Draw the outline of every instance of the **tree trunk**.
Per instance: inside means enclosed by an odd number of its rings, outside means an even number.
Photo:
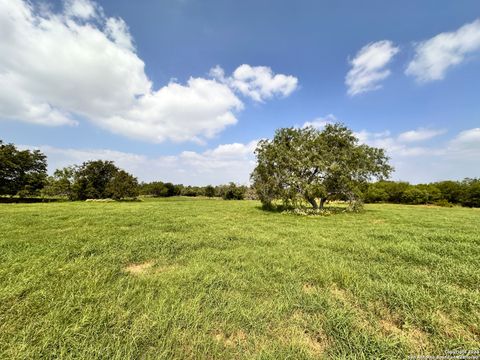
[[[307,200],[312,206],[314,210],[317,210],[318,209],[318,205],[315,199],[316,198],[307,198]]]
[[[324,205],[327,200],[326,196],[325,198],[321,198],[320,203],[320,210],[323,210],[324,209]]]

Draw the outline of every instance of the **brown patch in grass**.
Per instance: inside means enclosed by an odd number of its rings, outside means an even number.
[[[428,337],[426,333],[420,329],[415,327],[413,327],[408,329],[405,333],[407,339],[409,343],[413,346],[415,350],[424,350],[422,351],[430,350],[430,343]]]
[[[321,332],[317,332],[314,334],[309,334],[308,332],[304,332],[300,339],[300,343],[307,349],[309,353],[315,357],[321,356],[325,351],[328,345],[328,340],[326,336]]]
[[[304,284],[302,288],[303,292],[307,294],[311,294],[315,292],[316,291],[316,287],[314,285],[307,283],[305,284]]]
[[[330,288],[330,293],[337,301],[341,302],[343,306],[351,310],[355,313],[357,325],[359,328],[371,330],[374,329],[368,320],[368,315],[364,309],[359,305],[355,298],[350,295],[347,291],[338,287],[334,282]]]
[[[339,300],[344,303],[350,303],[348,296],[345,290],[340,288],[334,283],[332,285],[330,290],[332,295],[338,300]]]
[[[226,334],[223,332],[219,332],[214,335],[214,339],[218,342],[222,344],[226,347],[234,347],[238,345],[240,345],[246,342],[247,337],[245,333],[241,330],[239,330],[235,332],[230,334]]]
[[[293,345],[302,348],[313,357],[316,358],[320,357],[326,350],[330,344],[328,337],[323,331],[321,327],[315,326],[315,331],[309,331],[308,320],[309,318],[314,317],[318,319],[320,315],[316,314],[309,315],[299,310],[295,310],[289,318],[283,321],[273,329],[269,338],[273,337],[277,339],[282,343],[286,345]]]
[[[386,319],[382,319],[379,323],[383,333],[390,334],[398,335],[402,333],[402,331],[397,325],[397,324],[391,321]]]
[[[124,272],[125,271],[133,275],[140,275],[144,273],[153,267],[154,263],[153,261],[147,261],[147,262],[135,264],[131,264],[124,268]]]
[[[423,352],[432,350],[430,342],[426,333],[417,327],[412,325],[406,324],[401,319],[398,314],[393,313],[382,304],[376,302],[374,306],[376,309],[378,314],[381,318],[379,321],[380,328],[383,334],[389,336],[393,336],[399,339],[403,339],[413,350]]]
[[[441,331],[450,338],[455,338],[459,337],[465,340],[468,340],[474,342],[478,342],[479,338],[478,333],[476,335],[473,328],[467,329],[461,324],[455,322],[450,316],[440,310],[435,313],[435,318],[441,328]]]

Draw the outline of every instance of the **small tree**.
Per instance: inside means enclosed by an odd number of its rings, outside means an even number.
[[[224,190],[222,197],[225,200],[243,200],[245,195],[246,189],[246,187],[242,186],[237,186],[235,183],[231,182]]]
[[[123,170],[119,170],[113,177],[109,182],[106,189],[107,194],[112,198],[116,200],[127,198],[134,198],[138,196],[138,183],[137,179]]]
[[[295,128],[285,128],[277,130],[273,139],[260,141],[255,152],[257,159],[257,165],[252,174],[253,185],[264,206],[271,206],[274,199],[281,199],[285,205],[297,207],[305,200],[315,209],[322,209],[327,200],[336,197],[347,198],[351,204],[360,198],[360,186],[373,178],[381,179],[388,177],[392,169],[383,150],[358,143],[358,139],[354,136],[352,131],[340,124],[328,124],[323,131],[310,127],[301,129]]]
[[[46,185],[42,191],[43,195],[53,196],[57,196],[68,197],[70,200],[73,197],[72,188],[76,171],[76,169],[73,165],[62,169],[58,169],[54,172],[53,176],[48,177]]]

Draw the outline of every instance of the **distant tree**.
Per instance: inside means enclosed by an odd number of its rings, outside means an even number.
[[[410,204],[426,204],[428,201],[428,192],[425,190],[415,186],[409,186],[403,193],[402,197],[401,199],[403,203]]]
[[[206,186],[204,190],[205,196],[209,197],[210,198],[215,196],[215,188],[213,186],[209,185],[207,186]]]
[[[77,168],[75,175],[74,183],[72,187],[72,196],[74,200],[97,199],[108,198],[110,194],[107,189],[108,184],[119,170],[112,161],[95,160],[97,161],[91,161],[85,162]]]
[[[245,196],[246,188],[245,186],[238,186],[234,183],[232,182],[227,186],[225,188],[222,197],[225,200],[243,200]]]
[[[389,195],[382,185],[380,181],[369,185],[365,194],[365,201],[369,203],[384,202],[390,201],[389,200]]]
[[[461,200],[461,205],[469,207],[480,207],[480,179],[470,179],[468,178],[463,181],[464,188],[465,186],[464,191]]]
[[[62,169],[58,169],[54,172],[53,176],[48,177],[46,185],[42,191],[44,195],[52,196],[56,196],[67,197],[71,200],[73,197],[72,188],[75,178],[76,169],[73,165]]]
[[[125,198],[134,198],[138,196],[139,192],[138,187],[138,183],[137,179],[123,170],[118,170],[113,176],[108,183],[106,189],[106,195],[111,198],[117,200]]]
[[[464,184],[457,181],[442,181],[434,184],[441,192],[441,197],[449,202],[453,204],[460,203],[464,192]]]
[[[184,196],[193,197],[205,195],[204,194],[203,188],[196,186],[184,186],[181,191],[181,195]]]
[[[159,181],[155,181],[157,182],[146,183],[141,185],[141,193],[144,195],[148,195],[156,197],[166,197],[168,192],[168,190],[164,183]]]
[[[260,141],[255,152],[257,157],[257,165],[252,174],[253,185],[264,206],[271,206],[273,199],[281,199],[285,205],[297,206],[303,201],[307,201],[314,209],[323,208],[325,202],[329,199],[340,197],[346,198],[352,203],[360,198],[359,186],[374,178],[382,179],[388,177],[392,169],[385,154],[384,150],[360,144],[352,131],[340,124],[328,124],[323,131],[310,127],[300,129],[294,128],[286,128],[277,130],[273,139]]]
[[[47,176],[47,160],[45,155],[38,150],[31,151],[29,150],[19,150],[12,144],[4,144],[0,139],[0,195],[17,195],[25,196],[38,194],[39,190],[43,188],[46,182]]]

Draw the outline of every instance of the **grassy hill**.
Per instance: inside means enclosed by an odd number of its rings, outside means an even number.
[[[409,355],[445,354],[446,349],[477,349],[480,338],[480,209],[393,205],[368,205],[364,213],[317,217],[307,217],[262,211],[257,202],[172,198],[131,203],[86,202],[41,204],[1,204],[0,210],[0,358],[118,358],[238,359],[381,358],[405,358]]]

